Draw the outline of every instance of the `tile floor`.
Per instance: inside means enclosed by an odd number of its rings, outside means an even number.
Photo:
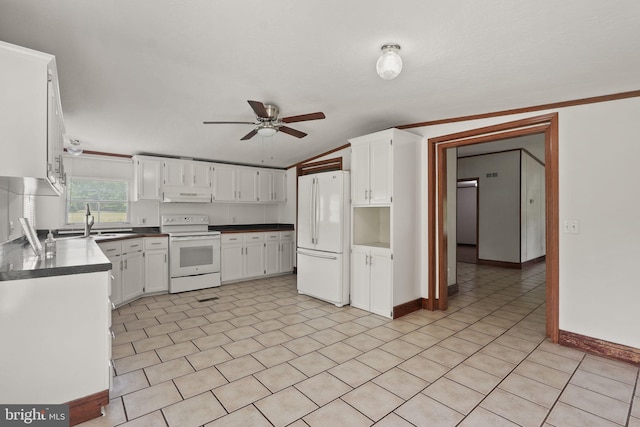
[[[460,263],[459,294],[450,299],[450,309],[445,312],[419,311],[393,321],[350,307],[341,308],[298,294],[294,275],[252,281],[187,293],[143,298],[113,312],[115,376],[106,416],[81,424],[85,426],[329,426],[551,426],[640,426],[640,395],[638,368],[549,343],[545,338],[544,264],[520,271]],[[197,302],[204,296],[218,296],[217,300]]]

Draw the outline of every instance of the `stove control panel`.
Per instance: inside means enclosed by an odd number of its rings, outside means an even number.
[[[171,225],[209,225],[209,217],[205,215],[183,215],[177,214],[175,215],[163,215],[161,218],[162,224]]]

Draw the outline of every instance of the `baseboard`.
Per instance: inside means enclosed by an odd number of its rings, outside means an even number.
[[[522,268],[531,266],[536,264],[541,263],[546,261],[546,257],[544,254],[543,256],[529,260],[529,261],[524,262],[521,264]]]
[[[596,355],[632,364],[640,367],[640,349],[619,344],[566,331],[560,329],[559,334],[559,344],[569,347],[575,348],[582,351]]]
[[[459,287],[457,283],[450,285],[448,285],[448,296],[451,296],[457,294],[459,291]]]
[[[522,263],[490,260],[482,259],[478,259],[476,264],[483,265],[494,266],[498,267],[516,269],[521,269],[522,267]]]
[[[102,414],[101,409],[109,403],[109,390],[105,390],[94,394],[68,402],[69,406],[70,427],[101,416]]]
[[[412,312],[420,310],[422,307],[422,299],[418,297],[418,299],[407,302],[393,307],[393,319],[396,319],[406,315]]]

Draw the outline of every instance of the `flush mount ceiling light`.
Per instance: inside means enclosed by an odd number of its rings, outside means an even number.
[[[82,149],[80,140],[76,139],[70,139],[69,141],[69,145],[67,148],[67,152],[72,155],[77,156],[83,153],[83,149]]]
[[[381,49],[382,53],[377,61],[376,68],[378,75],[385,80],[389,80],[393,79],[399,75],[402,69],[402,59],[398,53],[401,49],[400,45],[392,43],[382,45]]]

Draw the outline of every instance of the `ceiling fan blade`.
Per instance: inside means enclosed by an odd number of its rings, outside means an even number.
[[[317,113],[312,113],[282,118],[281,121],[285,123],[290,123],[304,121],[323,119],[325,119],[325,117],[324,113],[320,112],[315,112]]]
[[[257,134],[257,129],[255,129],[253,130],[243,137],[242,136],[241,140],[246,140],[250,139]]]
[[[246,102],[248,102],[255,113],[258,117],[268,117],[268,114],[266,109],[263,103],[259,101],[252,101],[250,100]]]
[[[230,121],[203,121],[203,124],[248,124],[255,125],[258,124],[254,122],[250,122]]]
[[[286,126],[280,126],[278,130],[298,138],[302,138],[306,136],[307,134],[303,132],[296,130]]]

